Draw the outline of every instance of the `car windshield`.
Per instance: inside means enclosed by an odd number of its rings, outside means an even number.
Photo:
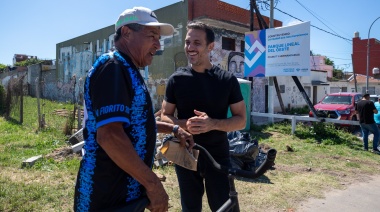
[[[323,99],[322,103],[325,104],[343,104],[350,105],[352,100],[352,97],[350,96],[334,96],[330,95],[332,96],[327,96]]]
[[[379,98],[377,96],[373,97],[371,95],[370,99],[371,101],[376,102],[377,102]]]

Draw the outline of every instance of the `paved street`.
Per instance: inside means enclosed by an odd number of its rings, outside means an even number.
[[[330,191],[326,193],[324,198],[320,199],[310,199],[302,204],[296,211],[303,212],[335,212],[339,211],[350,212],[376,212],[380,211],[380,203],[379,199],[380,195],[380,175],[376,175],[378,176],[373,176],[368,180],[350,185],[347,189],[343,190],[336,190]]]

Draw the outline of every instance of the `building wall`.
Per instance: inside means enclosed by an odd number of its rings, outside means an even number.
[[[358,36],[353,38],[353,70],[354,70],[356,74],[361,74],[366,75],[367,67],[367,49],[368,39],[363,39],[363,40]],[[372,72],[373,68],[377,67],[380,68],[380,41],[376,39],[370,37],[369,42],[370,40],[369,62],[368,75],[376,78],[380,78],[380,74],[378,74],[374,75]]]
[[[326,65],[325,61],[326,59],[326,57],[324,56],[310,56],[310,66],[311,70],[318,70],[327,71],[327,77],[332,78],[333,76],[333,68],[335,68],[331,65]]]
[[[162,37],[160,41],[162,53],[155,56],[151,64],[146,69],[141,71],[141,72],[145,79],[149,90],[154,107],[156,111],[160,109],[165,93],[167,79],[172,75],[177,68],[187,65],[187,60],[184,51],[184,41],[186,33],[187,15],[187,4],[181,1],[180,2],[158,9],[154,11],[160,22],[168,23],[172,24],[175,29],[174,35],[170,36]]]
[[[65,82],[69,82],[72,76],[77,76],[78,78],[85,77],[87,72],[91,67],[96,58],[107,51],[112,48],[113,44],[113,36],[115,32],[114,25],[112,25],[95,31],[72,39],[56,44],[56,57],[57,61],[56,65],[58,78]]]
[[[184,41],[186,33],[186,25],[189,20],[205,17],[221,21],[222,25],[227,22],[232,26],[239,25],[240,33],[235,30],[227,30],[222,27],[215,28],[216,36],[215,48],[212,52],[212,63],[221,67],[227,71],[233,72],[237,77],[242,78],[244,73],[240,65],[244,60],[243,52],[241,52],[241,41],[244,41],[244,34],[240,31],[248,31],[250,19],[249,11],[226,3],[218,0],[184,0],[154,11],[160,22],[164,22],[172,24],[175,29],[175,33],[171,36],[162,37],[160,41],[161,45],[161,51],[155,56],[151,65],[140,71],[146,82],[151,95],[155,110],[159,110],[165,94],[166,84],[167,80],[172,73],[180,67],[188,65],[188,61],[184,52]],[[106,52],[113,46],[114,24],[104,28],[57,44],[56,52],[58,84],[62,84],[62,90],[65,84],[69,90],[74,75],[77,79],[83,79],[97,57]],[[252,107],[252,111],[261,112],[265,112],[266,88],[268,82],[267,78],[254,78],[252,88]],[[222,41],[223,37],[234,39],[235,45],[235,49],[228,50],[222,49]],[[276,27],[283,24],[275,19],[274,23]],[[255,27],[258,28],[258,24],[255,15]],[[265,21],[269,23],[268,17],[264,17]],[[71,89],[64,93],[71,93]],[[54,85],[47,86],[53,89]]]
[[[346,90],[349,92],[355,92],[355,81],[352,75],[348,80],[336,82],[331,82],[330,85],[330,90],[342,91]],[[368,89],[370,94],[380,95],[380,79],[376,79],[371,77],[368,82]],[[356,77],[356,88],[357,92],[362,93],[366,93],[366,75],[357,74]]]
[[[212,19],[234,23],[244,25],[249,29],[250,23],[250,11],[224,2],[219,0],[188,0],[189,13],[188,20],[194,20],[200,17],[208,17]],[[253,23],[255,29],[259,29],[258,21],[256,16],[254,16],[254,25]],[[274,20],[274,26],[277,27],[282,26],[282,22],[278,21],[279,20]],[[269,18],[263,16],[263,18],[269,26]],[[247,5],[249,2],[247,0]]]
[[[277,78],[278,84],[280,88],[280,92],[282,99],[285,108],[298,108],[306,106],[307,104],[301,93],[292,78],[288,76],[278,76]],[[314,104],[325,96],[329,91],[329,85],[320,85],[316,86],[312,85],[311,81],[321,81],[325,82],[326,80],[327,72],[315,71],[311,71],[311,76],[303,76],[297,77],[303,86],[307,95],[308,95],[310,101]],[[278,95],[274,90],[274,112],[282,112],[278,99]]]

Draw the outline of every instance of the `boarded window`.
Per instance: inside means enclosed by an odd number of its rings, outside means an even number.
[[[340,87],[330,87],[330,93],[336,93],[340,92]]]
[[[235,51],[235,39],[224,37],[222,37],[222,49],[224,50]]]

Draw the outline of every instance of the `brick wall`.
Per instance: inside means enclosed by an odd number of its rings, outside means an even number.
[[[357,37],[353,38],[353,67],[356,74],[361,74],[366,75],[367,65],[367,45],[368,39],[365,39],[361,40],[360,37]],[[369,76],[373,76],[377,78],[380,76],[374,76],[372,72],[372,68],[376,67],[380,68],[380,43],[377,39],[372,38],[370,41],[369,63],[369,70],[368,72]]]
[[[224,2],[217,0],[189,0],[188,3],[189,16],[188,19],[193,20],[200,17],[208,17],[213,19],[235,23],[241,24],[249,27],[250,23],[250,14],[249,9],[247,10]],[[254,28],[257,29],[259,28],[259,24],[258,24],[256,15],[254,15]],[[279,20],[274,20],[274,27],[278,27],[282,26],[282,22],[278,21]],[[263,16],[264,19],[269,27],[269,17]],[[249,4],[249,1],[246,2]]]

